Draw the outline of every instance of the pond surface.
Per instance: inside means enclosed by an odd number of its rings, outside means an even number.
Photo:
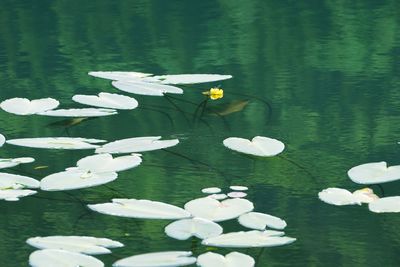
[[[239,250],[256,258],[258,266],[399,266],[400,218],[397,214],[373,214],[364,206],[339,207],[328,205],[318,200],[317,193],[326,187],[341,187],[353,191],[362,187],[350,181],[346,173],[353,166],[368,162],[385,161],[392,165],[399,164],[400,62],[400,6],[398,1],[201,1],[4,1],[0,8],[0,100],[15,97],[41,98],[52,97],[61,101],[63,107],[79,107],[70,98],[75,94],[96,94],[101,91],[117,93],[109,81],[88,76],[87,71],[102,70],[139,71],[158,74],[203,73],[232,74],[234,79],[214,83],[183,86],[185,93],[174,98],[135,96],[141,107],[132,111],[122,111],[119,115],[87,120],[67,128],[62,119],[39,116],[19,116],[0,111],[0,132],[9,139],[28,137],[65,136],[114,140],[139,136],[159,135],[165,138],[179,138],[180,144],[165,151],[144,152],[142,166],[121,173],[116,181],[103,186],[65,192],[42,192],[15,202],[0,201],[0,254],[2,266],[26,266],[33,248],[24,243],[31,236],[64,235],[85,235],[111,238],[125,244],[124,248],[114,250],[112,254],[97,257],[109,266],[118,259],[136,254],[169,250],[191,250],[197,255],[209,249],[193,241],[177,241],[166,236],[163,229],[170,221],[142,220],[108,216],[88,211],[85,204],[101,203],[117,197],[157,200],[181,206],[189,200],[203,196],[200,189],[217,185],[227,191],[230,185],[245,185],[249,187],[248,199],[254,202],[256,210],[284,218],[288,224],[285,234],[298,239],[294,244],[276,248]],[[38,179],[75,165],[77,160],[94,152],[90,150],[81,151],[43,150],[4,145],[0,150],[0,158],[32,156],[37,162],[3,171],[30,175]],[[224,139],[231,136],[250,138],[259,135],[272,137],[283,141],[287,147],[281,157],[256,160],[228,150],[221,144]],[[218,85],[224,89],[224,98],[209,102],[201,115],[195,111],[205,98],[202,92]],[[395,182],[382,185],[385,196],[398,195],[400,184]],[[245,229],[232,220],[222,224],[226,232]],[[211,249],[224,254],[229,249]],[[383,194],[378,187],[372,187],[379,195]]]

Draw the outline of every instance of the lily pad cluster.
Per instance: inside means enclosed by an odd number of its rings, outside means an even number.
[[[360,205],[363,203],[367,203],[370,211],[377,213],[394,212],[400,212],[400,196],[395,196],[379,198],[370,188],[365,188],[352,193],[346,189],[338,188],[329,188],[319,192],[319,198],[323,201],[329,204],[341,206],[342,205]],[[369,185],[385,183],[395,181],[400,179],[400,165],[388,167],[386,162],[375,162],[358,165],[352,168],[347,172],[350,179],[357,184]]]
[[[174,220],[163,229],[167,235],[178,240],[185,240],[189,238],[199,238],[203,246],[242,248],[282,246],[294,242],[295,238],[284,236],[283,230],[286,226],[286,222],[278,217],[253,211],[254,207],[252,202],[245,199],[247,186],[230,186],[231,193],[223,194],[219,188],[202,189],[209,195],[188,201],[183,208],[162,202],[142,199],[116,198],[110,202],[87,205],[90,210],[108,215],[132,218]],[[78,149],[95,149],[94,154],[80,159],[74,166],[45,177],[40,181],[29,177],[5,173],[0,173],[0,199],[9,200],[17,200],[21,197],[36,194],[36,190],[55,191],[80,189],[109,183],[117,179],[118,173],[139,166],[142,161],[142,155],[138,153],[168,148],[179,144],[179,139],[162,140],[160,136],[133,137],[109,142],[105,140],[73,137],[40,137],[11,139],[6,141],[5,137],[0,134],[0,147],[5,143],[12,145],[36,148],[73,150]],[[120,243],[109,239],[83,236],[50,236],[29,238],[26,243],[40,249],[30,254],[29,265],[38,267],[57,266],[105,266],[102,262],[92,256],[112,252],[108,249],[124,246]],[[72,101],[93,107],[83,108],[57,109],[60,104],[56,99],[48,98],[31,100],[23,98],[11,98],[0,103],[0,108],[7,112],[19,115],[38,115],[64,117],[93,117],[115,115],[120,110],[132,110],[139,106],[138,101],[130,96],[102,92],[97,95],[74,95]],[[231,75],[205,74],[156,75],[137,72],[101,72],[88,72],[92,76],[112,80],[111,85],[123,92],[153,96],[163,96],[167,94],[182,94],[183,90],[175,85],[210,82],[230,79]],[[255,260],[249,256],[235,251],[224,256],[209,251],[195,258],[190,251],[168,251],[136,255],[116,261],[113,266],[117,267],[140,266],[182,266],[196,263],[202,267],[219,266],[231,267],[236,266],[248,267],[254,266]],[[269,137],[257,136],[251,140],[235,137],[226,138],[223,143],[227,147],[238,152],[260,157],[270,157],[280,154],[286,146],[280,141]],[[219,222],[235,219],[242,225],[253,230],[224,233]],[[0,159],[0,168],[9,168],[19,164],[33,162],[33,158]],[[121,156],[113,156],[113,154],[125,154]]]

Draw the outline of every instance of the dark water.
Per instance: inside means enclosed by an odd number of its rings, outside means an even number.
[[[109,265],[118,259],[135,254],[167,250],[193,250],[196,256],[207,249],[188,241],[177,241],[163,235],[163,227],[170,222],[119,218],[90,212],[83,204],[105,202],[114,197],[127,197],[163,201],[181,206],[190,199],[201,196],[200,189],[211,186],[227,187],[233,183],[250,186],[249,199],[255,202],[256,210],[284,218],[288,224],[286,234],[299,239],[291,245],[276,248],[239,250],[257,258],[257,266],[399,266],[400,218],[397,214],[372,214],[365,206],[338,207],[326,205],[318,200],[317,193],[327,187],[341,187],[353,190],[362,188],[348,180],[346,173],[349,168],[362,163],[385,160],[390,164],[399,164],[400,52],[400,3],[396,1],[236,1],[229,0],[209,1],[14,1],[0,0],[0,99],[15,97],[41,98],[54,97],[61,101],[64,107],[76,107],[70,98],[77,93],[94,94],[100,91],[117,92],[108,81],[89,77],[86,72],[94,70],[124,70],[164,74],[187,73],[210,73],[233,74],[233,79],[217,83],[184,86],[185,94],[172,100],[178,109],[164,98],[136,96],[142,108],[114,116],[89,120],[70,128],[48,126],[59,119],[36,116],[23,117],[0,112],[0,130],[8,139],[24,137],[65,136],[96,138],[113,140],[136,136],[161,135],[166,138],[180,138],[180,145],[165,151],[146,152],[142,166],[120,174],[117,180],[105,186],[67,192],[41,193],[15,202],[0,202],[0,248],[1,266],[26,266],[29,255],[34,249],[24,243],[31,236],[62,235],[87,235],[112,238],[126,244],[125,248],[114,250],[114,254],[97,257]],[[58,151],[23,148],[6,145],[0,149],[0,157],[33,156],[37,162],[16,168],[18,173],[29,173],[37,179],[74,165],[79,158],[90,155],[93,151]],[[282,140],[288,146],[281,157],[264,160],[255,160],[232,152],[223,147],[222,140],[230,135],[250,138],[257,135],[269,136]],[[201,92],[219,84],[226,94],[222,100],[210,102],[201,120],[192,122],[196,106],[205,99]],[[383,185],[385,195],[397,195],[400,187],[397,182]],[[223,224],[226,232],[242,229],[233,221]],[[215,109],[223,111],[224,115],[215,116]],[[33,168],[44,165],[49,167],[37,170]],[[222,254],[229,250],[218,249]]]

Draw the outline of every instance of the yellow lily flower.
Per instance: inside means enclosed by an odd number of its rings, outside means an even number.
[[[208,91],[203,92],[203,95],[208,95],[212,100],[216,100],[222,98],[223,96],[223,89],[217,88],[212,88]]]

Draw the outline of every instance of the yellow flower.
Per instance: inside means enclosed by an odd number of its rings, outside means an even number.
[[[212,88],[208,91],[203,92],[204,95],[208,95],[212,100],[216,100],[222,98],[223,96],[223,89],[217,88]]]

